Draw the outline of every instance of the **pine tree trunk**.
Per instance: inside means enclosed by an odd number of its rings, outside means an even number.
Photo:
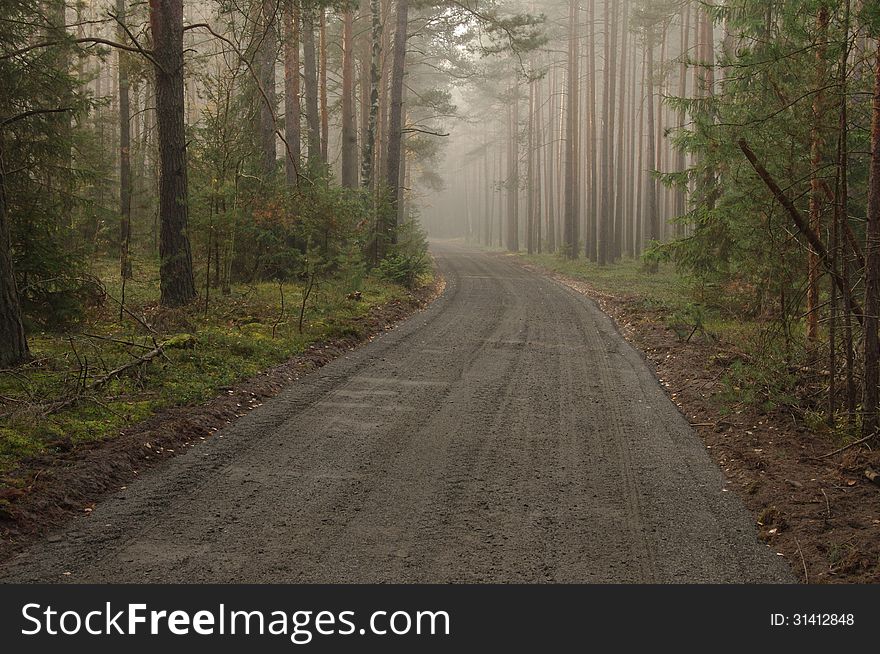
[[[6,210],[5,177],[2,152],[0,150],[0,366],[5,367],[17,365],[29,358],[29,351],[22,323],[20,302],[14,273],[10,247],[10,232]]]
[[[120,156],[120,245],[120,277],[127,279],[131,277],[131,265],[129,255],[129,249],[131,233],[131,208],[132,202],[130,149],[131,151],[131,116],[129,90],[128,53],[118,49],[118,107],[120,138],[119,148]],[[119,42],[124,42],[127,37],[122,26],[126,21],[126,0],[117,0],[116,8],[119,25],[117,32]]]
[[[829,11],[827,6],[823,4],[818,7],[816,20],[818,46],[815,54],[816,92],[813,99],[810,139],[811,149],[811,170],[809,207],[810,219],[810,227],[815,234],[822,235],[822,181],[820,177],[824,156],[824,137],[822,129],[822,123],[824,119],[824,92],[820,89],[827,84],[825,60],[827,48],[824,43],[827,39],[829,16]],[[815,344],[818,338],[819,314],[819,289],[820,263],[818,255],[814,251],[808,250],[808,269],[806,335],[808,342]]]
[[[355,123],[354,106],[354,53],[353,30],[353,12],[349,9],[343,13],[342,81],[341,116],[342,125],[341,174],[341,183],[344,188],[355,188],[358,183],[357,158],[357,131]]]
[[[277,36],[274,0],[263,0],[260,25],[260,33],[256,36],[260,41],[257,53],[258,73],[259,81],[262,91],[260,101],[260,125],[259,125],[263,173],[267,178],[274,173],[276,164],[276,135],[274,114],[277,101],[275,85],[275,66],[277,42]]]
[[[519,201],[519,107],[519,88],[517,79],[513,84],[511,91],[509,130],[508,166],[507,185],[507,211],[508,215],[507,226],[507,249],[512,252],[519,251],[519,223],[518,219]]]
[[[319,11],[319,31],[320,39],[319,43],[320,61],[319,87],[320,99],[321,139],[321,152],[322,162],[326,164],[328,161],[329,143],[329,122],[327,88],[327,47],[326,24],[326,10],[322,7]]]
[[[687,98],[687,59],[689,46],[691,7],[688,3],[682,7],[681,58],[679,69],[679,97]],[[675,218],[683,217],[687,209],[687,187],[683,185],[676,188],[674,208]],[[679,148],[677,152],[676,164],[675,169],[680,172],[684,171],[686,166],[686,154],[684,148]],[[686,111],[682,107],[679,111],[679,120],[678,124],[679,130],[683,130],[686,124]],[[683,235],[682,223],[679,221],[676,225],[675,235],[679,237]]]
[[[878,411],[880,363],[880,334],[877,329],[880,318],[880,45],[876,51],[874,92],[872,106],[871,135],[871,160],[868,189],[867,224],[866,228],[865,269],[864,366],[863,417],[862,427],[864,437],[876,435],[880,426]]]
[[[602,146],[601,200],[598,221],[598,265],[606,265],[612,258],[609,251],[610,188],[609,181],[609,170],[613,156],[611,142],[611,115],[613,110],[611,85],[612,81],[611,71],[612,47],[610,35],[610,17],[611,13],[610,0],[605,0],[604,9],[604,54],[605,64],[604,69],[602,127],[603,125]]]
[[[188,235],[188,202],[186,137],[184,119],[183,38],[183,0],[150,0],[150,20],[155,66],[156,105],[160,164],[159,201],[160,239],[159,245],[161,305],[166,306],[180,306],[188,303],[196,297],[190,246]]]
[[[533,154],[534,160],[534,185],[532,189],[535,204],[534,213],[535,244],[538,254],[542,253],[542,215],[543,211],[542,202],[542,174],[541,155],[544,151],[543,136],[543,114],[542,107],[543,101],[541,91],[541,79],[533,82],[535,88],[533,129],[535,142]]]
[[[404,124],[403,95],[407,42],[408,14],[408,0],[397,0],[396,17],[396,26],[394,35],[391,77],[389,126],[386,179],[390,200],[390,208],[385,220],[383,238],[390,242],[396,242],[396,222],[401,195],[400,176]]]
[[[610,47],[606,61],[609,83],[607,88],[609,108],[608,120],[606,124],[607,156],[603,163],[603,192],[605,197],[603,209],[603,218],[606,222],[605,235],[607,241],[606,248],[606,255],[609,262],[613,262],[616,258],[615,243],[616,206],[613,195],[615,186],[615,160],[616,156],[615,139],[617,116],[619,109],[616,105],[617,65],[618,0],[611,4],[610,11],[609,31],[605,34],[610,36]],[[608,7],[606,2],[606,12]]]
[[[368,189],[373,187],[373,173],[376,139],[376,134],[379,106],[380,58],[381,36],[382,28],[379,7],[379,0],[370,0],[371,18],[370,82],[369,95],[369,107],[367,128],[364,140],[361,170],[361,183],[363,187]]]
[[[547,146],[543,151],[545,174],[544,202],[546,209],[547,248],[549,253],[555,253],[557,245],[556,241],[554,189],[555,185],[554,175],[555,175],[554,167],[556,140],[556,136],[554,128],[556,115],[556,71],[554,67],[552,75],[548,81],[548,107],[547,136],[545,140]]]
[[[284,43],[285,65],[285,137],[287,141],[288,152],[285,162],[286,179],[289,186],[295,186],[298,181],[298,169],[301,161],[300,100],[300,66],[299,43],[299,0],[285,0]]]
[[[598,194],[597,183],[598,179],[597,160],[598,151],[597,144],[597,109],[596,80],[595,13],[596,0],[590,0],[588,43],[589,51],[589,104],[587,108],[588,116],[588,129],[589,153],[587,178],[588,196],[586,247],[589,260],[595,262],[598,256]]]
[[[654,68],[653,43],[649,38],[646,48],[646,62],[647,78],[646,99],[647,131],[646,138],[647,144],[646,163],[652,170],[656,164],[655,136],[654,83]],[[645,182],[645,237],[649,241],[660,239],[656,189],[656,180],[649,170],[644,172]]]
[[[303,6],[302,12],[303,69],[306,110],[308,157],[309,164],[313,171],[319,169],[322,160],[321,149],[321,131],[319,111],[317,57],[315,39],[315,9],[310,6]]]
[[[526,185],[527,207],[526,246],[528,254],[533,254],[535,249],[534,241],[535,205],[535,190],[533,158],[533,154],[535,145],[534,132],[534,113],[535,109],[534,82],[530,81],[529,86],[528,121],[527,164],[527,187]]]
[[[620,86],[616,111],[619,115],[620,119],[615,137],[617,143],[614,181],[615,195],[613,199],[614,205],[614,222],[613,259],[619,259],[623,250],[624,223],[626,218],[624,213],[627,181],[624,175],[626,131],[625,119],[626,115],[626,97],[629,47],[628,42],[629,29],[627,27],[629,19],[629,3],[624,0],[621,20],[622,26],[621,60],[619,68]]]
[[[577,259],[579,252],[578,230],[579,226],[578,197],[578,146],[579,134],[578,129],[579,71],[578,42],[579,38],[577,4],[576,0],[570,0],[569,11],[568,77],[566,120],[566,152],[564,202],[565,206],[564,225],[566,256],[571,259]]]

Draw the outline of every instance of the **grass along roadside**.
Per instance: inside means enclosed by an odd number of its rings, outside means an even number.
[[[302,330],[298,328],[306,284],[263,283],[233,286],[228,296],[212,288],[206,308],[204,297],[189,307],[171,310],[158,307],[158,270],[145,264],[135,267],[133,278],[126,283],[126,310],[120,320],[121,282],[116,261],[98,261],[91,272],[104,283],[108,297],[101,305],[90,307],[74,329],[64,332],[36,332],[30,338],[33,360],[26,365],[0,373],[0,474],[5,474],[29,458],[70,450],[82,444],[114,438],[125,428],[142,421],[164,409],[203,401],[250,377],[307,350],[312,344],[347,336],[364,337],[367,317],[376,307],[409,298],[407,289],[374,276],[358,275],[316,282],[306,301]],[[155,349],[155,344],[163,345],[161,354],[140,365],[136,360]],[[109,373],[131,364],[135,365],[101,383]]]

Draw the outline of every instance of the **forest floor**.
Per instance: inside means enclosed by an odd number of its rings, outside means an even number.
[[[724,294],[726,306],[706,309],[701,295],[670,267],[662,267],[657,274],[646,275],[638,261],[628,261],[603,268],[589,262],[568,262],[552,255],[513,256],[497,254],[542,273],[593,299],[616,323],[621,334],[643,353],[668,395],[700,435],[708,451],[753,514],[761,538],[787,559],[796,575],[811,583],[841,583],[880,582],[880,486],[866,479],[865,470],[880,470],[880,454],[857,444],[837,454],[829,454],[854,442],[850,435],[826,427],[818,415],[802,405],[816,382],[799,370],[782,369],[772,361],[764,335],[767,327],[754,318],[742,318],[736,309],[736,288]]]
[[[441,282],[426,277],[416,292],[371,276],[318,282],[307,299],[302,331],[298,329],[304,285],[265,283],[233,286],[228,296],[212,289],[206,310],[204,299],[185,309],[170,310],[159,308],[157,269],[150,267],[137,268],[126,289],[126,312],[119,316],[120,279],[114,261],[98,261],[91,272],[104,283],[108,297],[91,308],[71,331],[43,331],[30,336],[33,362],[0,375],[0,560],[75,515],[90,512],[101,497],[124,486],[144,470],[206,439],[276,394],[289,383],[386,330],[421,307],[439,292]],[[155,350],[158,343],[162,353],[142,363],[137,359]]]

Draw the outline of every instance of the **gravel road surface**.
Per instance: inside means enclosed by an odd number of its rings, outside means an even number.
[[[432,247],[448,286],[443,296],[395,329],[308,376],[204,443],[156,468],[67,527],[10,561],[0,573],[5,581],[114,582],[794,582],[785,562],[757,540],[753,521],[676,407],[670,402],[643,361],[588,298],[496,255],[442,243]]]

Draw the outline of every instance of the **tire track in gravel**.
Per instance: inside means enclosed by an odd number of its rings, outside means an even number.
[[[732,493],[724,493],[724,480],[687,424],[639,357],[592,302],[564,286],[513,264],[505,257],[437,243],[433,249],[447,282],[446,293],[422,312],[367,345],[306,376],[211,439],[160,465],[82,518],[9,562],[0,574],[8,581],[103,582],[652,582],[742,582],[794,580],[783,562],[758,541],[749,515]]]

